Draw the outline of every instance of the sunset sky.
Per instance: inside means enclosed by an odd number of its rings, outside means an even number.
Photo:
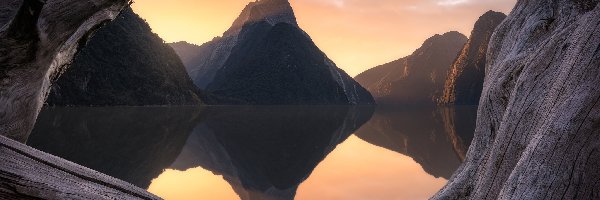
[[[508,14],[517,0],[290,0],[301,28],[307,32],[318,46],[341,68],[352,76],[372,67],[389,62],[408,55],[421,45],[424,40],[435,34],[455,30],[469,36],[474,23],[480,15],[489,10],[501,11]],[[141,17],[146,19],[156,33],[168,42],[186,41],[191,43],[202,44],[223,33],[232,23],[247,3],[254,1],[248,0],[171,0],[167,3],[161,0],[136,0],[133,8]]]

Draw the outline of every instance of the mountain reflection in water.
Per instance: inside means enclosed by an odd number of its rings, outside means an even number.
[[[448,178],[464,158],[474,127],[476,111],[474,107],[425,108],[413,109],[389,109],[366,107],[332,107],[318,106],[296,107],[234,107],[113,108],[44,108],[28,141],[28,145],[129,182],[167,199],[294,199],[354,199],[373,198],[377,199],[426,198],[442,187],[446,180],[435,177]]]

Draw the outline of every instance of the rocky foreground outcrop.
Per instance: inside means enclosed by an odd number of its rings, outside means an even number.
[[[495,29],[507,16],[501,12],[488,11],[478,19],[475,25],[468,41],[463,48],[459,56],[454,63],[449,69],[442,96],[438,100],[440,104],[463,105],[478,105],[483,88],[483,84],[485,76],[485,68],[488,45],[491,37]]]
[[[2,0],[0,6],[0,134],[23,142],[32,129],[38,114],[48,93],[51,82],[71,61],[77,51],[94,30],[98,29],[102,24],[115,18],[130,2],[129,0],[90,0],[86,1],[70,0],[49,0],[44,2],[35,0]]]
[[[13,140],[0,136],[0,185],[0,199],[7,200],[58,199],[138,199],[151,200],[160,198],[142,189],[125,182],[86,168],[63,159],[40,151]]]
[[[435,99],[442,93],[448,70],[452,63],[458,55],[461,49],[467,41],[467,37],[457,32],[449,32],[442,35],[436,35],[426,40],[422,46],[409,56],[397,60],[386,64],[375,67],[364,72],[355,77],[357,81],[369,91],[375,98],[378,104],[435,104]]]
[[[223,35],[197,48],[188,45],[188,48],[181,48],[182,42],[178,46],[177,50],[193,49],[197,50],[195,58],[188,58],[189,52],[178,52],[186,60],[188,72],[196,85],[208,93],[207,102],[213,104],[287,105],[344,105],[373,104],[374,100],[367,90],[366,90],[339,68],[318,48],[307,34],[299,28],[292,8],[288,0],[260,0],[249,4],[231,26]]]
[[[497,29],[492,37],[489,48],[485,80],[474,139],[469,150],[466,161],[449,182],[433,199],[598,199],[600,195],[600,105],[600,12],[599,0],[534,0],[530,1],[518,1],[513,11]]]
[[[201,105],[199,91],[188,76],[183,64],[176,53],[157,35],[153,33],[149,25],[128,7],[113,21],[98,30],[76,56],[71,64],[52,86],[47,102],[48,105],[66,106],[76,105],[83,106],[137,106],[160,105]]]

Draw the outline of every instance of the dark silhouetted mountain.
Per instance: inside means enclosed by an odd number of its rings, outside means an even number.
[[[442,177],[448,180],[453,173],[460,165],[464,159],[472,138],[475,125],[477,111],[477,107],[442,107],[438,108],[426,107],[425,108],[403,109],[378,108],[370,121],[354,134],[366,142],[403,154],[412,158],[421,165],[426,172],[437,178]]]
[[[293,199],[299,184],[308,178],[314,169],[336,146],[344,141],[356,130],[369,120],[373,112],[372,108],[364,108],[338,106],[334,107],[255,107],[211,108],[205,113],[206,119],[194,131],[188,140],[179,157],[172,167],[179,170],[185,170],[199,166],[223,177],[243,200],[264,200]]]
[[[178,55],[189,73],[189,69],[186,67],[197,65],[193,63],[197,63],[201,61],[198,61],[196,56],[197,52],[200,52],[202,48],[200,46],[193,44],[188,43],[184,41],[180,41],[182,42],[170,43],[169,44]]]
[[[461,49],[467,41],[467,37],[457,32],[449,32],[442,35],[436,35],[426,40],[422,46],[411,55],[400,59],[368,70],[358,75],[356,79],[361,85],[368,89],[375,98],[379,104],[434,104],[436,97],[441,95],[446,78],[447,72],[452,63],[458,55]]]
[[[182,57],[187,65],[188,72],[198,87],[207,90],[208,96],[207,102],[213,104],[290,105],[306,104],[311,105],[341,105],[374,104],[373,97],[363,88],[342,70],[337,67],[314,43],[308,35],[298,27],[292,7],[287,0],[261,0],[249,4],[222,37],[217,38],[196,48],[183,44],[172,44]],[[195,57],[188,56],[192,50],[197,51]]]
[[[95,170],[123,180],[142,188],[147,188],[153,179],[159,176],[163,171],[171,165],[180,153],[193,129],[199,121],[200,109],[193,107],[122,107],[90,108],[82,107],[72,108],[50,107],[42,110],[27,144],[35,148]]]
[[[485,76],[485,71],[486,57],[489,41],[495,29],[507,16],[501,12],[488,11],[476,22],[469,40],[462,50],[460,55],[451,67],[448,73],[443,93],[438,102],[444,104],[469,105],[478,105],[483,88],[483,84]]]
[[[188,76],[182,63],[177,55],[160,37],[153,33],[148,24],[129,8],[121,13],[114,21],[99,29],[95,34],[75,57],[70,67],[60,76],[52,87],[47,102],[51,105],[90,105],[99,106],[132,105],[136,106],[145,105],[195,105],[200,104],[199,91]]]

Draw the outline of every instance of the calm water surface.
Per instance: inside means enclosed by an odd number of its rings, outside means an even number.
[[[161,108],[118,107],[108,108],[44,108],[27,144],[31,146],[134,184],[166,199],[307,199],[427,199],[443,186],[462,161],[472,137],[476,115],[476,107],[450,107],[401,109],[362,107],[312,107],[183,107]]]

